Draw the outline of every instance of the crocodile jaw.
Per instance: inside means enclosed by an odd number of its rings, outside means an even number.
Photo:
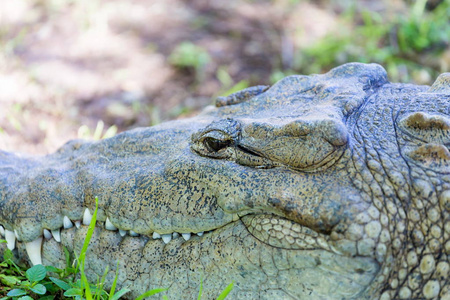
[[[270,246],[254,237],[240,219],[227,225],[200,236],[194,235],[186,242],[181,236],[166,244],[160,239],[154,240],[146,236],[135,237],[127,235],[123,238],[118,231],[104,230],[101,226],[97,226],[88,249],[86,264],[86,271],[89,278],[101,277],[105,269],[109,268],[105,286],[110,287],[114,278],[117,262],[119,269],[118,283],[120,287],[129,287],[133,291],[126,296],[132,300],[147,290],[159,287],[170,287],[168,294],[171,298],[194,298],[198,294],[199,284],[203,279],[204,297],[209,298],[217,297],[216,293],[233,281],[239,287],[246,287],[233,295],[233,299],[282,299],[292,297],[300,299],[308,298],[313,299],[339,299],[364,298],[363,292],[379,271],[379,265],[373,258],[349,257],[323,250],[291,250]],[[52,239],[44,241],[42,251],[44,264],[65,267],[65,257],[61,245],[79,254],[87,231],[87,225],[79,228],[74,227],[61,231],[61,244]],[[19,242],[16,249],[21,257],[25,257],[25,244]],[[319,287],[317,278],[322,278]]]

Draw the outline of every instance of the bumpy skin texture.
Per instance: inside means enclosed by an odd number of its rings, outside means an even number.
[[[14,251],[19,260],[29,261],[24,244],[42,236],[44,229],[57,230],[63,226],[63,217],[68,216],[73,221],[82,219],[85,207],[93,211],[95,196],[99,198],[99,221],[87,255],[88,276],[95,278],[109,265],[108,283],[112,280],[119,260],[119,285],[131,287],[130,299],[151,288],[170,287],[168,294],[171,299],[194,299],[203,278],[205,300],[213,298],[231,281],[236,281],[231,299],[450,299],[449,265],[450,247],[450,74],[442,74],[431,87],[388,83],[383,67],[353,63],[341,66],[324,75],[290,76],[271,87],[258,87],[218,100],[217,107],[208,109],[197,117],[129,131],[99,142],[71,141],[54,154],[43,157],[27,157],[0,152],[0,222],[9,233],[15,230],[19,240]],[[87,227],[62,229],[60,244],[53,239],[42,242],[43,264],[63,264],[62,244],[72,251],[79,252]],[[169,242],[152,238],[153,234],[204,232],[204,236],[194,235],[187,241],[177,236]],[[121,236],[118,231],[105,230],[104,223],[107,217],[118,229],[135,231],[141,236]]]

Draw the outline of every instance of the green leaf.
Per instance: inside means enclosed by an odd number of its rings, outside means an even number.
[[[53,266],[45,266],[47,272],[60,273],[62,272],[62,269],[57,268]]]
[[[110,296],[109,300],[116,300],[121,298],[119,297],[123,297],[122,296],[130,291],[130,289],[124,288],[120,290],[111,297]]]
[[[48,296],[40,297],[39,300],[51,300],[55,299],[55,295],[46,295]]]
[[[82,289],[76,288],[72,288],[68,290],[64,293],[64,296],[68,297],[72,297],[81,296],[83,295],[83,293]]]
[[[29,296],[26,296],[18,298],[18,300],[33,300],[33,298]]]
[[[167,288],[156,288],[158,289],[154,289],[146,292],[141,295],[137,298],[134,300],[141,300],[145,298],[156,294],[161,292],[166,291],[169,289]]]
[[[20,283],[21,280],[15,276],[12,276],[0,274],[0,282],[1,282],[6,285],[11,287],[18,283]]]
[[[12,297],[22,296],[27,294],[25,290],[19,289],[14,289],[10,291],[9,291],[7,295],[7,296]]]
[[[32,267],[26,271],[26,278],[32,282],[37,282],[43,280],[45,277],[47,272],[45,267],[43,265],[39,264]]]
[[[11,250],[7,249],[6,249],[4,253],[3,258],[5,260],[9,260],[13,258],[13,255]]]
[[[233,282],[229,284],[222,292],[217,299],[218,300],[222,300],[226,298],[228,294],[232,291],[234,284],[234,282]]]
[[[44,285],[40,284],[36,284],[35,286],[30,288],[30,290],[37,294],[42,295],[44,295],[46,292],[47,291]]]
[[[82,283],[80,279],[79,279],[71,285],[74,287],[79,288],[81,289],[82,287]]]
[[[66,265],[66,269],[71,267],[72,266],[70,257],[70,253],[68,249],[64,246],[63,247],[63,248],[65,256]]]
[[[66,282],[60,279],[53,277],[49,277],[50,280],[55,284],[62,289],[66,291],[71,288],[71,285],[70,285]]]

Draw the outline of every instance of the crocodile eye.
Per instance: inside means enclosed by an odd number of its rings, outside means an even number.
[[[231,142],[230,140],[223,141],[210,137],[206,137],[203,141],[204,146],[211,152],[217,152],[220,150],[230,146]]]

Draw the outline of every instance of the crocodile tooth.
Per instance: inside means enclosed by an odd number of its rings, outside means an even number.
[[[197,234],[198,236],[202,236],[204,234],[203,230],[202,232],[198,232]]]
[[[170,242],[172,238],[172,234],[163,234],[161,235],[163,242],[164,240],[165,245],[166,244]]]
[[[191,233],[183,233],[181,234],[185,241],[188,241],[190,239],[191,235]]]
[[[136,237],[140,235],[139,234],[131,230],[129,232],[130,236]]]
[[[60,229],[56,229],[58,230],[51,230],[51,232],[54,238],[57,242],[61,242]]]
[[[76,222],[75,220],[75,226],[78,228],[82,227],[81,226],[81,221],[77,220]]]
[[[172,235],[173,240],[174,239],[178,237],[179,237],[179,233],[177,232],[173,232]]]
[[[152,235],[153,239],[157,239],[161,238],[161,235],[156,232],[153,232],[153,237]]]
[[[46,239],[50,239],[52,238],[52,234],[48,229],[44,229],[43,232],[43,234]]]
[[[89,226],[92,219],[92,216],[88,208],[86,208],[84,212],[83,219],[83,225],[85,225]]]
[[[64,229],[68,229],[73,227],[73,224],[71,220],[66,216],[64,216],[63,221],[63,223]]]
[[[7,246],[11,251],[15,249],[15,245],[16,237],[13,231],[8,231],[10,230],[5,229],[5,238],[7,242]]]
[[[5,236],[5,231],[4,227],[0,225],[0,234],[1,236]]]
[[[26,249],[26,251],[32,264],[35,265],[42,264],[41,256],[41,252],[42,240],[43,240],[42,236],[31,242],[25,243]]]
[[[114,231],[117,230],[117,226],[116,228],[110,221],[108,217],[105,222],[105,228],[108,230]]]
[[[126,230],[119,229],[119,232],[122,237],[124,237],[126,234]]]
[[[16,228],[14,231],[15,236],[18,241],[20,241]]]

